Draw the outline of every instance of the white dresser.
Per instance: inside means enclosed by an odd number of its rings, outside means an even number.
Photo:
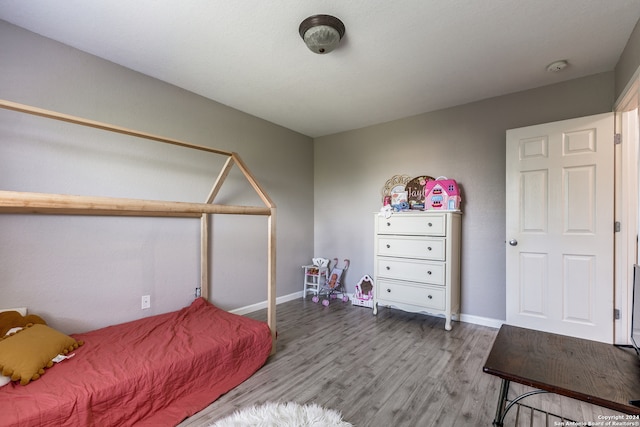
[[[389,219],[376,213],[375,219],[374,280],[375,285],[373,314],[377,314],[378,306],[386,306],[410,312],[419,312],[446,317],[445,330],[451,330],[451,316],[459,316],[460,304],[460,245],[461,213],[457,211],[430,211],[418,212],[410,211],[392,214]]]

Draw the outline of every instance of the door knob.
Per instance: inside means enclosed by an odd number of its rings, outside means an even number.
[[[517,246],[518,242],[516,239],[511,239],[509,242],[510,245],[513,246]]]

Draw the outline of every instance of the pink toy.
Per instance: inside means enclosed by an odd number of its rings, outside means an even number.
[[[364,307],[373,308],[373,281],[369,275],[365,275],[355,287],[355,292],[352,301],[352,305],[362,306]]]
[[[428,181],[425,186],[425,210],[456,210],[460,209],[461,196],[457,182],[455,180],[444,177],[438,177],[436,180]]]

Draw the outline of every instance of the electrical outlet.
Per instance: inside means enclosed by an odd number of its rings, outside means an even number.
[[[150,301],[150,295],[143,295],[141,301],[141,308],[144,309],[149,309],[151,304]]]

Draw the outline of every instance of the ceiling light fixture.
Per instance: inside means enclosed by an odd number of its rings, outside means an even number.
[[[300,35],[309,49],[313,52],[319,54],[325,54],[330,52],[336,48],[345,33],[345,27],[341,20],[335,17],[328,15],[314,15],[303,20],[299,27],[299,31]]]
[[[547,66],[547,71],[552,72],[559,72],[566,68],[568,66],[568,62],[565,60],[560,60],[552,63]]]

